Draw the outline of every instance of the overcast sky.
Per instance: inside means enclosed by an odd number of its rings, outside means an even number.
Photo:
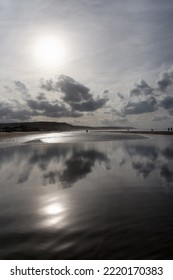
[[[51,121],[65,121],[73,124],[96,125],[114,125],[133,126],[141,128],[155,128],[163,129],[173,125],[173,27],[173,0],[167,0],[67,0],[32,0],[28,1],[14,0],[0,0],[0,122],[44,120]]]

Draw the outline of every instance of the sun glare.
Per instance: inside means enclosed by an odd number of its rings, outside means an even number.
[[[56,215],[62,213],[64,209],[62,205],[60,204],[54,204],[47,206],[46,211],[46,213],[49,215]]]
[[[34,45],[33,52],[36,62],[40,64],[40,65],[44,65],[48,67],[52,67],[58,65],[58,64],[62,64],[65,57],[65,47],[62,41],[56,37],[54,36],[44,36],[42,37],[37,39]]]

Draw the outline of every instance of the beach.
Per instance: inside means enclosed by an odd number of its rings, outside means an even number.
[[[0,174],[1,178],[0,187],[0,259],[171,259],[173,250],[173,239],[170,233],[173,229],[173,206],[172,202],[173,196],[173,174],[172,165],[173,159],[172,138],[168,135],[142,135],[108,132],[75,132],[30,134],[26,133],[19,133],[1,134],[0,150],[1,164]]]

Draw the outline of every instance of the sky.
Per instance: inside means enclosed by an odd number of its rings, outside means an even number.
[[[131,126],[146,129],[166,129],[173,126],[173,27],[173,0],[167,0],[71,0],[32,0],[28,1],[16,0],[0,0],[0,122],[43,121],[53,121],[66,122],[77,125],[104,126]]]

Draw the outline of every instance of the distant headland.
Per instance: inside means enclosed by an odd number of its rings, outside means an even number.
[[[70,124],[63,122],[47,122],[41,121],[39,122],[31,122],[11,123],[1,123],[0,126],[0,132],[46,132],[55,131],[59,132],[64,131],[68,131],[87,130],[126,130],[135,129],[132,127],[110,126],[99,126],[95,127],[85,126],[78,126]]]

